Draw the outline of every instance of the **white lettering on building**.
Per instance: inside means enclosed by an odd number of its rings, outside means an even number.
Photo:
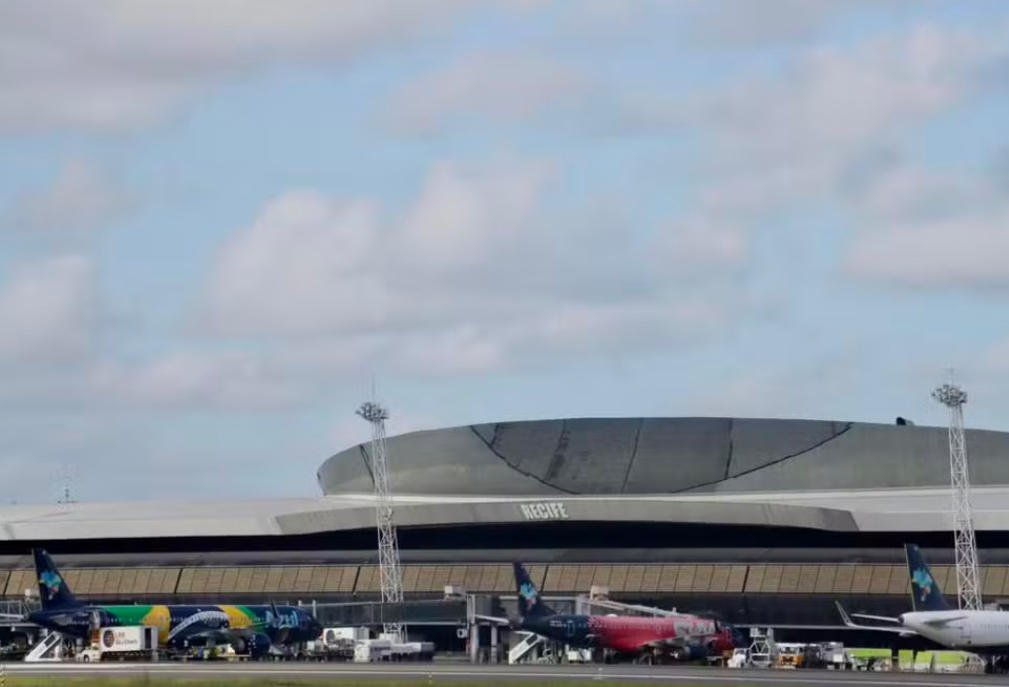
[[[569,517],[563,503],[557,502],[538,502],[540,503],[520,504],[520,509],[526,520],[535,520],[568,519]]]

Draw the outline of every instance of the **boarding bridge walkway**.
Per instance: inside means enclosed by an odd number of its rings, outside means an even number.
[[[440,599],[409,601],[398,603],[367,602],[345,603],[320,603],[313,606],[314,616],[325,626],[378,626],[386,623],[401,622],[410,625],[428,625],[465,624],[468,616],[467,599]]]
[[[657,617],[671,617],[683,615],[674,610],[666,610],[654,607],[616,602],[606,598],[581,595],[575,599],[576,613],[590,615],[599,615],[596,611],[600,610],[610,613],[618,613],[622,615],[631,615]]]

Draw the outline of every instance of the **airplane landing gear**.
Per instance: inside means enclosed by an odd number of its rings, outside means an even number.
[[[984,659],[984,674],[1004,674],[1009,672],[1009,656],[986,656]]]

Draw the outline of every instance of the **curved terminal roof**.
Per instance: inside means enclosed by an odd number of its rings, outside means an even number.
[[[949,531],[948,446],[945,428],[807,421],[669,418],[649,418],[498,423],[408,434],[389,439],[390,475],[396,499],[396,523],[415,532],[435,532],[438,547],[447,533],[466,525],[525,526],[629,523],[680,527],[725,526],[752,533],[755,529],[834,533],[850,542],[861,533],[933,533]],[[327,495],[310,498],[191,502],[90,503],[0,506],[0,541],[7,551],[41,542],[182,538],[180,546],[208,546],[207,538],[288,538],[293,546],[302,538],[333,533],[332,549],[372,540],[375,521],[373,486],[367,459],[368,445],[360,445],[333,456],[320,467],[318,478]],[[975,430],[968,433],[976,529],[996,533],[1009,532],[1009,434]],[[479,548],[482,534],[455,539],[455,546]],[[657,549],[672,543],[664,539],[654,542]]]
[[[467,426],[405,434],[387,439],[391,487],[396,494],[531,496],[536,495],[671,494],[724,494],[766,492],[941,487],[950,484],[947,428],[826,421],[713,418],[607,418],[508,422]],[[967,433],[972,481],[978,485],[1009,485],[1009,433],[969,429]],[[324,494],[359,493],[374,489],[368,463],[369,446],[363,443],[332,456],[320,467],[317,477]]]

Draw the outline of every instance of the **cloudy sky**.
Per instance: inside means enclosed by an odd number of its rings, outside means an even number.
[[[363,0],[359,2],[243,0],[6,0],[0,14],[0,501],[54,501],[69,474],[77,500],[316,494],[315,469],[326,456],[369,435],[353,410],[375,387],[392,412],[389,433],[461,423],[556,416],[727,415],[944,423],[928,392],[950,366],[969,390],[968,425],[1009,430],[1009,8],[1002,0],[960,2],[828,0]]]

